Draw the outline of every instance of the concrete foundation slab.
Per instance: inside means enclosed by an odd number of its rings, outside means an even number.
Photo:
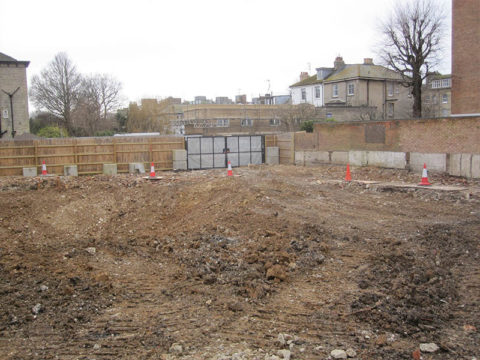
[[[406,159],[406,153],[400,152],[395,152],[373,151],[368,151],[367,154],[367,161],[369,166],[373,166],[389,168],[401,169],[405,169],[407,164]]]
[[[455,176],[461,176],[461,164],[462,154],[450,154],[449,158],[448,171],[449,174]]]
[[[480,155],[472,155],[471,170],[471,174],[472,178],[480,178]]]
[[[295,151],[295,165],[304,166],[305,164],[305,152],[303,151]]]
[[[129,173],[132,174],[144,174],[145,172],[145,168],[143,163],[129,163]]]
[[[176,150],[172,150],[173,160],[174,161],[186,161],[187,159],[187,151],[183,149],[174,149]]]
[[[350,151],[349,154],[349,163],[353,166],[365,166],[368,164],[367,157],[367,151]]]
[[[187,160],[173,160],[173,169],[176,170],[187,170]]]
[[[117,164],[103,164],[103,174],[108,175],[117,175]]]
[[[265,160],[266,164],[273,165],[278,165],[279,163],[279,147],[266,147]]]
[[[35,167],[27,167],[22,169],[23,171],[23,176],[28,177],[33,177],[37,176],[37,168]]]
[[[471,178],[471,165],[472,155],[470,154],[461,154],[461,169],[460,176]]]
[[[64,168],[64,175],[67,176],[78,176],[78,170],[77,165],[65,165]]]
[[[349,160],[349,152],[333,151],[331,154],[331,163],[334,164],[347,164]]]
[[[437,172],[446,172],[447,170],[446,165],[446,161],[447,155],[438,153],[419,153],[411,152],[410,155],[410,169],[414,171],[422,171],[424,163],[427,165],[427,170]]]
[[[304,157],[305,165],[313,165],[329,163],[330,159],[329,158],[329,153],[324,151],[304,151]]]

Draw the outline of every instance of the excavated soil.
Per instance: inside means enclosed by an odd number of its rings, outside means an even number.
[[[234,170],[235,177],[227,177],[225,170],[160,173],[161,179],[153,182],[131,175],[70,178],[0,178],[0,359],[289,359],[328,359],[333,349],[354,349],[356,359],[419,359],[419,344],[434,342],[439,348],[435,353],[421,353],[422,359],[472,359],[480,356],[480,183],[438,175],[429,176],[434,183],[468,188],[461,191],[436,191],[429,189],[382,188],[360,183],[331,182],[344,178],[344,167],[329,167],[259,166]],[[419,183],[419,175],[405,171],[356,168],[351,172],[354,179]]]

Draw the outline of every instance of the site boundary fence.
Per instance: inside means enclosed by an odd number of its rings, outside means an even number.
[[[173,157],[172,150],[179,149],[185,149],[185,141],[183,137],[163,136],[151,136],[147,137],[108,137],[86,138],[71,138],[13,141],[0,141],[0,176],[7,176],[22,175],[22,169],[28,167],[37,167],[37,172],[41,172],[42,162],[45,160],[49,174],[63,175],[65,165],[77,165],[79,175],[91,175],[103,173],[103,164],[117,164],[119,174],[128,172],[128,163],[145,163],[148,167],[152,161],[158,170],[173,170]]]

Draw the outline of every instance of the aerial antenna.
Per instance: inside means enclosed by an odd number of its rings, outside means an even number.
[[[266,80],[268,84],[268,88],[267,93],[270,94],[271,87],[270,84],[270,80],[268,79]]]
[[[11,93],[8,92],[2,89],[3,92],[9,96],[10,102],[10,109],[11,117],[12,129],[11,134],[13,139],[15,136],[16,132],[14,129],[14,121],[13,102],[13,97],[15,94],[20,88],[21,87],[17,87],[17,89]],[[0,135],[3,136],[3,135],[5,132],[4,133]],[[1,132],[1,127],[0,130]]]

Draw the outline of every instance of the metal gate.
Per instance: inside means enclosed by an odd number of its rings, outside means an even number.
[[[227,167],[227,162],[230,161],[233,167],[251,164],[260,164],[264,163],[265,155],[265,141],[263,135],[247,135],[243,136],[222,136],[200,137],[187,137],[186,145],[187,149],[187,169],[200,169],[223,168]]]

